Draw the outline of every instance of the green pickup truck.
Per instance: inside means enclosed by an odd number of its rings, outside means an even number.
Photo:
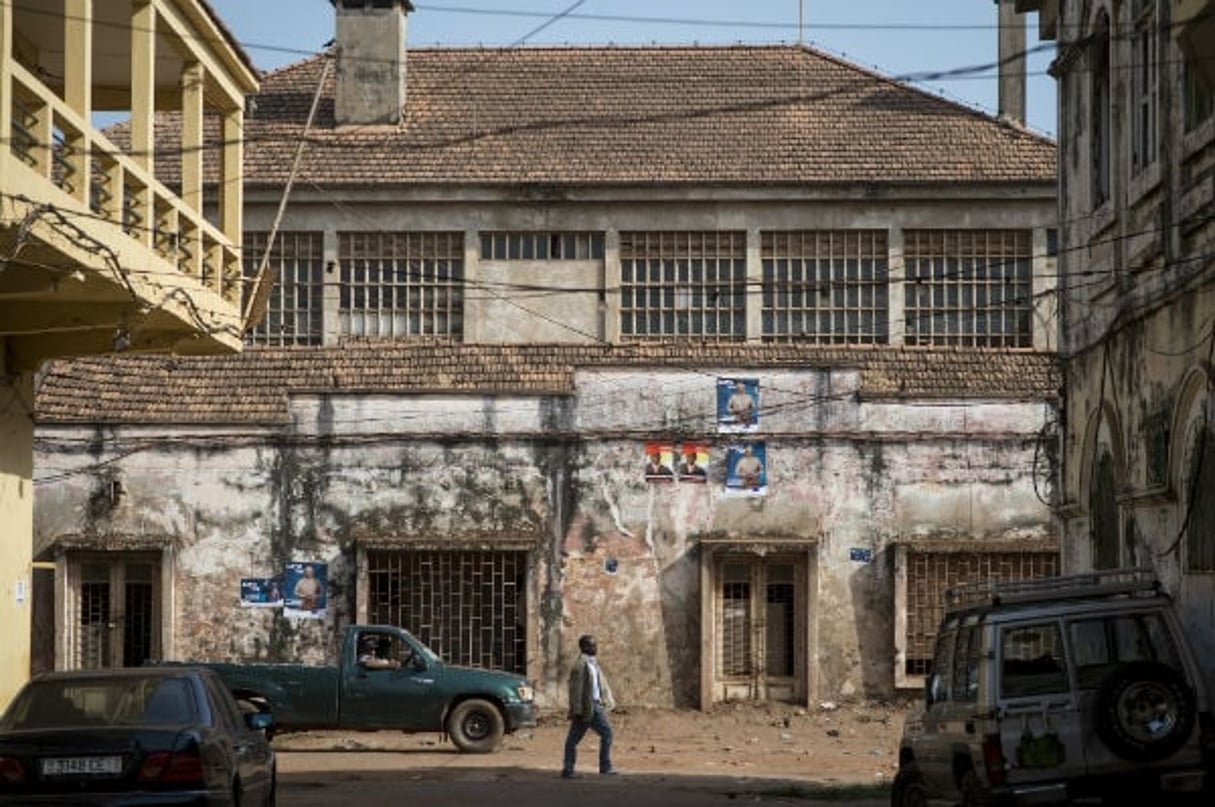
[[[203,663],[198,665],[217,671],[244,708],[272,712],[276,730],[396,730],[408,732],[444,731],[461,751],[486,754],[498,746],[504,734],[537,724],[533,687],[522,677],[504,672],[449,665],[407,631],[393,626],[350,626],[345,633],[339,667],[286,664]]]

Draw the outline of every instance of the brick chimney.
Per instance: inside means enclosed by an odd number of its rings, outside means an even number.
[[[406,80],[406,15],[415,9],[409,0],[330,0],[335,7],[336,19],[337,72],[335,95],[335,121],[339,125],[395,124],[400,122],[405,98]]]
[[[1017,0],[994,0],[998,5],[998,114],[1001,119],[1024,125],[1026,118],[1026,19],[1016,10]]]

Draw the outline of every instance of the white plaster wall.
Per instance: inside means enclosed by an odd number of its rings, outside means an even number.
[[[564,396],[549,398],[503,395],[499,396],[468,394],[404,394],[345,393],[318,395],[305,394],[292,397],[290,410],[293,429],[303,435],[425,435],[536,434],[554,429],[554,418],[560,420],[567,406]]]

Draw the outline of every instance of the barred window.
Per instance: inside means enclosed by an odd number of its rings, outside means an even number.
[[[449,662],[524,674],[527,668],[527,587],[528,552],[519,551],[487,551],[456,549],[445,551],[406,551],[374,550],[367,552],[369,614],[371,623],[404,627]]]
[[[724,341],[745,339],[746,236],[744,232],[721,232],[622,232],[620,250],[621,276],[621,334],[626,339],[642,339],[678,336]]]
[[[1134,29],[1132,36],[1133,70],[1131,85],[1131,112],[1133,120],[1132,149],[1132,172],[1138,172],[1155,161],[1158,149],[1157,122],[1157,91],[1159,64],[1157,53],[1157,44],[1160,34],[1157,22],[1157,0],[1133,0],[1131,10]]]
[[[904,250],[906,269],[905,297],[906,345],[955,345],[971,347],[1032,347],[1032,272],[1030,231],[1021,230],[910,230],[905,232]]]
[[[763,284],[763,340],[770,342],[808,342],[838,344],[871,344],[888,342],[888,252],[886,231],[777,231],[761,233]]]
[[[464,306],[464,234],[460,232],[415,232],[409,233],[352,232],[338,234],[338,248],[341,277],[339,328],[342,335],[379,337],[439,336],[458,341],[462,339]]]
[[[1090,175],[1091,206],[1096,209],[1109,200],[1111,193],[1112,139],[1111,59],[1111,42],[1109,20],[1105,12],[1101,11],[1089,36],[1088,55],[1091,129],[1090,138]]]
[[[1186,60],[1183,67],[1184,73],[1184,111],[1185,131],[1190,132],[1209,119],[1215,111],[1215,91],[1202,73],[1200,66],[1192,60]]]
[[[601,260],[604,256],[604,235],[597,232],[516,232],[493,231],[481,233],[481,258],[487,260]]]
[[[245,342],[249,345],[283,346],[296,345],[319,345],[322,341],[323,254],[322,234],[318,232],[281,232],[276,235],[267,264],[268,277],[274,284],[270,292],[267,310],[260,324],[246,333]],[[243,267],[246,278],[253,278],[261,265],[269,239],[269,232],[245,232],[243,240]]]
[[[906,620],[904,642],[906,675],[924,675],[929,673],[937,638],[937,631],[945,612],[945,593],[949,588],[975,583],[1025,580],[1057,575],[1059,571],[1059,554],[1054,552],[1029,551],[973,552],[945,552],[908,549],[906,559]]]

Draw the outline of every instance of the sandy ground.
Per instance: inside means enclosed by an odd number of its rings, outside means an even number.
[[[782,704],[722,703],[709,712],[666,709],[619,709],[611,714],[615,737],[613,758],[617,768],[630,773],[677,773],[689,775],[767,777],[819,783],[872,785],[890,782],[896,768],[898,745],[906,704],[861,702],[841,704],[819,704],[809,708]],[[402,769],[455,765],[465,768],[507,768],[559,772],[567,723],[562,714],[544,714],[538,726],[506,737],[498,752],[486,755],[460,754],[442,735],[428,733],[408,735],[395,732],[315,732],[286,734],[275,737],[274,747],[281,751],[397,752],[393,755]],[[595,772],[598,738],[590,732],[579,747],[579,771]],[[325,770],[325,754],[308,753],[303,755],[285,754],[284,758],[307,756],[310,770]],[[332,755],[334,769],[357,767],[357,754]]]

